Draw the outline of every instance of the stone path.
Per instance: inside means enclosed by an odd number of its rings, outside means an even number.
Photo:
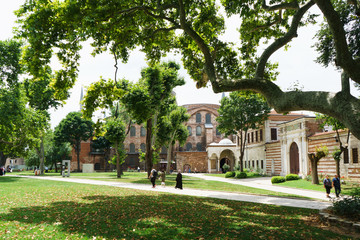
[[[322,209],[326,208],[331,205],[329,202],[308,200],[294,199],[279,197],[267,196],[244,194],[225,192],[204,190],[192,189],[187,189],[185,185],[185,190],[174,189],[174,187],[165,187],[157,186],[156,188],[152,188],[150,182],[147,184],[140,184],[104,181],[74,178],[51,177],[25,176],[20,176],[23,177],[47,180],[69,182],[87,184],[97,185],[101,185],[133,189],[151,191],[161,192],[173,194],[177,194],[201,197],[207,197],[212,198],[232,200],[239,201],[251,202],[263,204],[270,204],[282,206],[297,207],[301,208],[318,209]],[[207,176],[199,174],[198,175],[190,174],[192,176],[211,179],[211,181],[213,177]],[[302,190],[293,189],[292,193],[298,195],[302,195],[295,192]],[[247,184],[256,184],[249,181]],[[272,190],[269,185],[267,190]],[[223,178],[214,177],[215,178],[219,180]]]

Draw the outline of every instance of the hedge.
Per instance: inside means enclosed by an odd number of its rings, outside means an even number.
[[[285,177],[279,176],[273,176],[271,180],[272,184],[277,183],[285,182],[286,181]]]

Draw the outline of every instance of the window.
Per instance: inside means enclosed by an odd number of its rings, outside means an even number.
[[[140,136],[146,136],[146,129],[143,127],[141,127],[140,132]]]
[[[196,134],[197,136],[201,136],[202,132],[202,130],[201,126],[197,126],[196,129]]]
[[[255,166],[255,161],[253,159],[252,164],[253,169]]]
[[[201,123],[201,115],[202,114],[198,113],[196,115],[196,123]]]
[[[166,154],[167,152],[167,148],[164,146],[162,146],[161,151],[162,154]]]
[[[216,135],[219,136],[221,135],[220,130],[219,132],[218,128],[216,128]]]
[[[251,132],[251,142],[254,142],[254,132]]]
[[[247,168],[247,161],[244,161],[244,168]]]
[[[145,152],[146,151],[146,147],[145,143],[141,143],[140,148],[142,152]]]
[[[131,126],[130,131],[130,136],[136,136],[136,128],[133,126]]]
[[[192,149],[192,144],[191,143],[187,143],[186,146],[186,151],[191,151]]]
[[[344,153],[343,158],[344,156],[344,164],[348,164],[349,162],[349,158],[348,149],[345,149],[343,153]]]
[[[189,135],[190,136],[192,136],[192,129],[189,125],[187,128]]]
[[[260,131],[260,141],[263,141],[263,132],[261,128]]]
[[[257,143],[258,141],[258,131],[256,131],[255,134],[255,139]]]
[[[277,140],[277,129],[275,128],[271,128],[271,140]]]
[[[250,133],[246,134],[249,136],[247,136],[248,138],[248,143],[250,143]]]
[[[130,158],[129,161],[129,166],[134,167],[135,165],[135,159],[134,158]]]
[[[208,113],[206,115],[206,122],[207,124],[211,124],[211,115],[212,114]]]
[[[352,157],[353,163],[358,163],[358,149],[357,148],[353,148],[352,151]]]
[[[134,143],[130,143],[130,151],[128,152],[133,153],[135,152],[135,144]]]
[[[197,151],[202,151],[202,144],[201,143],[197,143],[196,147],[197,149]]]
[[[256,167],[259,168],[259,160],[256,160]]]
[[[264,160],[261,160],[261,169],[264,169]]]

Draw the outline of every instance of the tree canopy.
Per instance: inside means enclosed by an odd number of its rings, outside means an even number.
[[[197,87],[204,87],[210,82],[214,92],[250,90],[263,94],[271,106],[279,113],[297,110],[309,110],[329,115],[338,119],[347,126],[356,137],[360,139],[360,100],[350,94],[349,81],[360,84],[360,61],[359,57],[360,15],[358,1],[328,0],[275,0],[270,2],[265,0],[246,1],[221,0],[221,9],[217,1],[205,0],[194,1],[184,0],[145,1],[139,0],[90,1],[84,0],[74,1],[70,0],[59,1],[27,0],[18,12],[19,22],[18,34],[30,43],[25,55],[30,64],[29,69],[31,73],[36,75],[44,66],[49,65],[54,49],[64,67],[56,73],[56,77],[53,83],[59,96],[65,96],[66,91],[73,85],[77,75],[79,55],[82,41],[91,39],[95,55],[109,50],[115,58],[126,62],[132,51],[139,45],[151,62],[159,61],[162,56],[173,50],[181,53],[184,67],[196,82]],[[327,66],[333,63],[341,72],[342,89],[335,93],[319,91],[284,91],[271,80],[277,79],[276,65],[269,61],[272,55],[279,50],[288,46],[298,35],[297,31],[301,27],[306,27],[315,22],[316,15],[311,12],[315,5],[319,8],[324,19],[321,30],[317,33],[318,43],[315,47],[319,53],[318,63]],[[239,15],[240,47],[235,49],[235,43],[220,40],[225,30],[223,11],[228,16]],[[265,50],[260,52],[259,45],[264,43]],[[326,82],[326,79],[313,79],[317,80]]]

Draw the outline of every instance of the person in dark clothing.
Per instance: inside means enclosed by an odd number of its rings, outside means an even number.
[[[330,180],[328,175],[327,174],[323,182],[324,183],[324,187],[326,190],[326,195],[329,199],[330,198],[330,194],[329,196],[332,187],[332,183],[331,180]]]
[[[156,187],[156,183],[155,183],[157,176],[158,173],[157,172],[155,168],[154,167],[151,171],[150,175],[149,177],[152,184],[153,189],[154,188]]]
[[[338,175],[335,175],[335,176],[332,181],[332,186],[334,187],[335,191],[336,197],[339,197],[340,196],[341,188],[341,184],[340,179]]]
[[[175,189],[180,188],[178,189],[183,189],[182,184],[182,177],[181,170],[178,170],[178,173],[176,179],[176,184]]]

